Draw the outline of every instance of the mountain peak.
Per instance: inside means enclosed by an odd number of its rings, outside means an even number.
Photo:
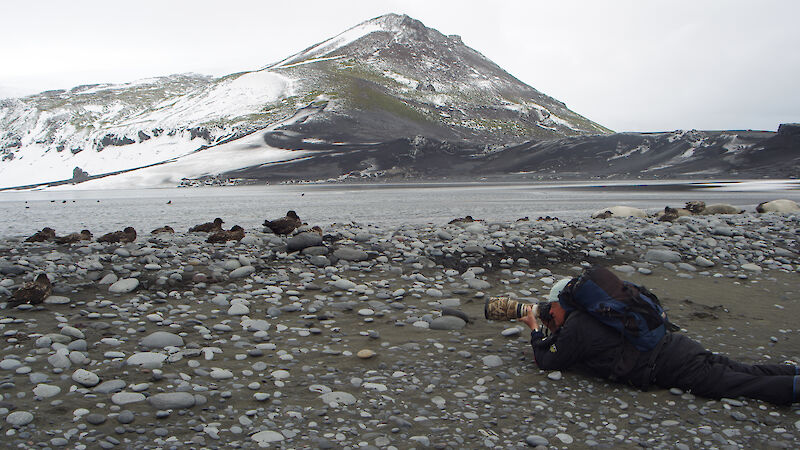
[[[370,23],[382,24],[387,31],[394,31],[401,32],[406,29],[415,30],[428,30],[428,28],[420,21],[404,14],[400,15],[400,14],[391,13],[363,22],[363,24]]]
[[[365,21],[262,70],[237,73],[214,79],[194,76],[173,76],[122,85],[96,85],[37,95],[0,104],[0,185],[25,185],[53,180],[70,182],[75,166],[93,175],[125,171],[141,167],[171,163],[169,179],[258,167],[271,158],[296,158],[304,152],[344,151],[350,152],[384,142],[389,149],[406,148],[416,135],[447,144],[438,149],[448,152],[457,147],[483,152],[485,148],[539,139],[609,132],[604,128],[567,109],[565,105],[517,79],[455,36],[447,36],[407,15],[388,14]],[[222,150],[235,153],[241,160],[226,155],[213,165],[196,163]],[[266,147],[267,153],[232,150]],[[178,159],[185,169],[176,170]]]
[[[433,36],[451,39],[460,44],[460,37],[447,38],[436,30],[426,27],[422,22],[407,15],[389,13],[363,22],[331,38],[307,48],[302,51],[266,68],[270,69],[285,68],[303,62],[311,61],[326,57],[331,56],[339,50],[374,33],[383,33],[392,36],[392,41],[429,41]]]

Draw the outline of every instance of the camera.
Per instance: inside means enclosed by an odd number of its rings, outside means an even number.
[[[519,302],[506,297],[491,297],[485,301],[484,315],[487,320],[492,320],[507,321],[519,319],[527,315],[531,309],[535,315],[539,321],[548,322],[553,319],[550,313],[550,303],[546,302],[534,303],[536,304]]]

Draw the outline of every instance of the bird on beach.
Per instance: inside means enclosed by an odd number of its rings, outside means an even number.
[[[136,230],[132,227],[127,227],[122,231],[117,231],[106,234],[97,239],[97,242],[116,243],[127,243],[135,241],[136,237]]]
[[[26,239],[25,242],[42,242],[54,239],[56,237],[55,230],[49,227],[45,227]]]
[[[208,222],[194,226],[189,229],[189,232],[209,232],[222,231],[222,224],[225,222],[220,218],[215,218],[213,222]]]
[[[165,225],[165,226],[157,228],[151,231],[151,234],[155,234],[166,233],[174,234],[175,233],[174,229],[170,226],[169,225]]]
[[[292,232],[303,224],[296,212],[292,210],[287,212],[285,217],[273,221],[265,220],[263,226],[270,229],[275,235],[287,235],[292,233]]]
[[[93,236],[89,230],[85,229],[78,233],[73,233],[63,236],[54,238],[57,244],[70,244],[85,240],[91,240]]]
[[[15,307],[22,304],[33,304],[33,305],[42,303],[52,292],[52,285],[47,275],[43,273],[40,273],[33,282],[26,283],[16,291],[8,302],[8,307]]]
[[[240,241],[244,237],[245,233],[243,228],[238,225],[234,225],[230,230],[223,230],[217,231],[212,234],[208,237],[206,242],[211,243],[220,243],[232,240]]]
[[[471,215],[467,215],[467,216],[451,220],[448,224],[459,225],[467,223],[479,222],[483,222],[483,220],[479,219],[474,219]]]

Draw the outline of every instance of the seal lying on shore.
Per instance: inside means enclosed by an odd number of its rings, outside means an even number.
[[[238,225],[234,225],[230,230],[223,230],[215,232],[207,238],[206,242],[211,243],[216,243],[225,242],[230,240],[234,240],[239,241],[244,237],[245,233],[243,228]]]
[[[55,230],[49,227],[45,227],[26,239],[25,242],[42,242],[54,239],[56,237]]]
[[[700,214],[704,210],[706,206],[705,202],[701,201],[690,201],[685,203],[685,209],[689,211],[692,214]]]
[[[40,273],[33,282],[26,283],[17,290],[8,302],[8,307],[15,307],[22,304],[40,304],[52,293],[52,285],[47,275],[43,273]]]
[[[85,240],[91,241],[93,235],[89,230],[85,229],[78,233],[73,233],[60,237],[55,237],[55,242],[58,244],[70,244]]]
[[[673,221],[679,218],[679,217],[693,215],[688,209],[682,208],[674,208],[666,206],[663,211],[657,213],[655,217],[657,217],[659,221]]]
[[[116,243],[127,243],[135,241],[137,236],[136,231],[133,227],[127,227],[122,231],[117,231],[106,234],[97,239],[97,242]]]
[[[744,212],[744,209],[728,204],[714,204],[710,205],[707,205],[702,211],[697,214],[701,215],[728,214],[740,214]]]
[[[273,221],[265,220],[263,226],[271,230],[275,235],[287,235],[292,233],[296,229],[302,225],[302,223],[295,211],[291,210],[287,212],[285,217]]]
[[[759,203],[756,208],[756,211],[760,213],[774,212],[781,213],[796,212],[800,211],[800,206],[795,202],[791,200],[785,199],[778,199],[772,201]]]
[[[626,206],[614,206],[594,212],[591,217],[594,219],[606,219],[612,217],[631,217],[646,218],[647,214],[642,210],[637,208]]]
[[[194,226],[189,229],[189,232],[207,232],[222,231],[222,224],[225,222],[220,218],[215,218],[212,222],[208,222]]]
[[[740,214],[744,212],[744,209],[728,204],[717,204],[707,205],[702,201],[691,201],[686,203],[685,207],[691,214],[698,215],[730,214]]]

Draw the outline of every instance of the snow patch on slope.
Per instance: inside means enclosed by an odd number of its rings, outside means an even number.
[[[61,186],[50,189],[118,189],[136,187],[175,187],[184,178],[198,178],[255,166],[288,161],[303,157],[310,152],[288,150],[271,147],[264,143],[264,134],[272,132],[280,128],[302,122],[310,119],[324,108],[314,107],[306,107],[297,111],[291,117],[278,121],[263,129],[233,141],[172,158],[163,158],[152,163],[165,162],[160,164],[89,181],[77,185]],[[141,167],[147,164],[128,164],[126,168]],[[316,100],[324,100],[325,96],[320,96]]]
[[[220,83],[210,90],[191,93],[160,103],[153,112],[148,111],[132,117],[120,123],[121,127],[139,125],[148,122],[157,123],[162,127],[177,127],[224,118],[233,118],[261,111],[266,106],[292,94],[292,80],[282,75],[265,71],[247,73]]]
[[[183,134],[172,136],[164,135],[136,144],[121,146],[110,146],[100,152],[84,151],[74,155],[68,151],[57,152],[48,150],[45,145],[35,144],[27,147],[25,152],[13,160],[0,163],[0,187],[9,187],[58,181],[73,178],[73,168],[78,167],[92,175],[113,172],[156,163],[191,153],[206,142],[200,138],[192,139]]]
[[[639,152],[641,155],[647,152],[651,149],[650,145],[651,145],[649,141],[644,141],[642,144],[627,151],[620,154],[615,155],[606,159],[609,161],[622,158],[626,158],[634,153]],[[619,145],[618,148],[619,151]]]
[[[373,32],[385,30],[389,31],[384,23],[379,21],[369,21],[354,27],[340,34],[317,45],[266,68],[273,69],[287,67],[292,64],[302,61],[309,58],[321,56],[328,54],[353,42]]]
[[[232,142],[189,154],[173,161],[116,175],[89,181],[76,185],[56,187],[50,189],[109,189],[171,187],[177,186],[183,178],[196,178],[263,164],[268,164],[292,160],[305,156],[309,152],[280,149],[264,145],[263,132],[257,132]]]
[[[728,135],[727,134],[720,136],[730,139],[727,143],[722,146],[726,151],[726,155],[735,155],[741,152],[753,147],[753,144],[744,142],[739,139],[738,135]]]

